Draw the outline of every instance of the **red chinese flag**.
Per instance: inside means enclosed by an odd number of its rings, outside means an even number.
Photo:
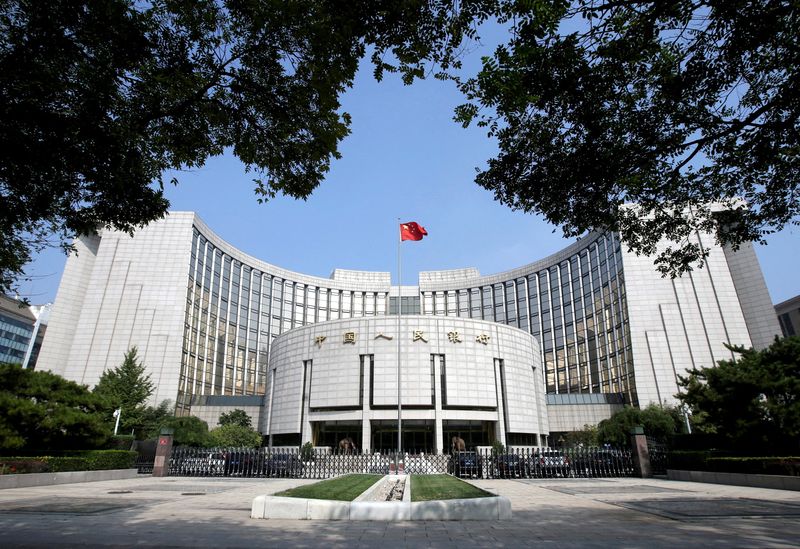
[[[418,241],[428,234],[424,227],[415,222],[408,222],[400,225],[401,241],[409,240]]]

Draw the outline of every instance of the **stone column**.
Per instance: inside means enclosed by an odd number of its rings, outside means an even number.
[[[371,379],[371,363],[369,359],[369,355],[361,355],[360,360],[363,360],[362,381],[363,388],[361,417],[362,421],[361,451],[368,454],[371,453],[371,411],[370,407],[372,382]]]
[[[310,401],[311,377],[313,365],[313,361],[308,360],[304,366],[303,389],[303,399],[301,404],[302,408],[302,415],[303,419],[301,423],[301,445],[309,442],[313,443],[312,436],[312,428],[310,418]]]
[[[371,454],[371,421],[368,414],[362,414],[362,434],[361,449],[360,449],[362,453]]]
[[[648,478],[653,477],[646,437],[642,426],[635,426],[631,431],[631,446],[634,463],[638,475],[642,478]]]
[[[505,389],[502,385],[502,378],[500,370],[500,359],[494,359],[494,368],[496,384],[497,415],[495,431],[495,439],[500,442],[505,446],[507,446],[505,424],[504,393]]]
[[[163,429],[161,434],[158,438],[152,476],[157,477],[163,477],[169,475],[169,465],[171,456],[173,441],[173,429]]]
[[[445,451],[444,445],[442,411],[442,398],[441,375],[441,355],[434,356],[434,393],[435,397],[434,402],[434,410],[435,414],[434,425],[435,437],[434,442],[436,453],[441,453]]]

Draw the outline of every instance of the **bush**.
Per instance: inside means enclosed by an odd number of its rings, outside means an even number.
[[[492,455],[501,455],[505,453],[505,447],[500,441],[496,440],[495,440],[492,445]]]
[[[261,446],[262,436],[256,431],[248,427],[233,423],[230,423],[211,430],[209,434],[212,444],[219,447],[250,448],[257,448]]]
[[[160,428],[168,428],[173,430],[173,440],[175,446],[210,447],[214,445],[209,435],[208,424],[204,421],[194,416],[184,416],[182,417],[168,417],[161,424]]]
[[[790,457],[711,457],[706,462],[709,469],[718,472],[773,475],[777,475],[800,476],[800,457],[788,456]]]
[[[71,455],[59,456],[15,457],[0,458],[0,474],[44,473],[74,471],[88,471],[118,469],[127,469],[133,467],[137,456],[136,452],[120,450],[94,450],[90,451],[78,452]]]
[[[689,470],[707,470],[707,460],[714,454],[709,450],[688,450],[684,451],[671,451],[668,455],[668,468],[672,469]]]
[[[779,457],[748,457],[726,455],[726,452],[704,450],[702,451],[674,451],[669,453],[669,468],[675,469],[749,474],[800,476],[800,457],[789,456]]]
[[[300,452],[301,460],[305,462],[311,462],[314,458],[314,449],[313,444],[309,441],[302,445]]]
[[[136,438],[132,435],[117,435],[109,438],[109,440],[106,445],[106,449],[117,450],[130,450]]]
[[[676,425],[674,410],[668,406],[662,406],[651,404],[643,409],[627,406],[614,414],[611,418],[601,421],[598,425],[597,432],[598,442],[602,444],[609,444],[616,447],[625,447],[629,445],[631,429],[636,426],[642,426],[646,435],[660,439],[665,439],[675,434],[679,425]]]
[[[42,453],[60,454],[68,450],[103,448],[112,427],[104,418],[102,412],[103,400],[83,386],[46,371],[23,369],[18,365],[0,364],[0,454],[11,455]]]

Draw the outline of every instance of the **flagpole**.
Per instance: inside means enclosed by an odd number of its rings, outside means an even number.
[[[398,451],[397,470],[399,474],[399,465],[402,453],[402,414],[401,391],[401,343],[402,339],[401,332],[402,296],[401,241],[402,243],[402,234],[400,218],[398,218],[398,293],[397,338],[397,398],[398,420]]]

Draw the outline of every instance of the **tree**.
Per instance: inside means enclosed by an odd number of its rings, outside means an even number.
[[[173,416],[173,407],[170,400],[164,400],[156,407],[146,406],[142,412],[140,418],[140,426],[135,432],[136,438],[142,440],[156,438],[159,434],[160,427],[166,419]]]
[[[235,409],[229,412],[221,414],[218,422],[220,426],[233,425],[238,425],[249,428],[252,427],[250,416],[243,410],[239,409]]]
[[[173,417],[168,418],[162,422],[160,428],[167,428],[173,430],[173,441],[176,446],[211,447],[213,443],[209,435],[208,424],[204,421],[194,416]]]
[[[800,75],[800,13],[795,2],[776,0],[749,1],[683,0],[658,1],[554,0],[537,2],[499,1],[498,12],[510,28],[511,40],[484,59],[479,75],[458,81],[469,102],[456,108],[456,119],[466,126],[475,121],[499,141],[499,153],[477,177],[477,183],[495,194],[497,200],[517,210],[540,213],[571,237],[596,228],[620,232],[624,242],[637,253],[657,254],[657,267],[665,273],[678,274],[706,257],[708,250],[690,239],[697,230],[713,233],[721,244],[735,247],[746,241],[763,241],[763,236],[797,222],[800,211],[800,100],[797,91]],[[664,236],[674,242],[666,249],[655,247]]]
[[[730,360],[722,360],[714,367],[689,370],[687,376],[679,378],[679,385],[685,389],[676,396],[691,409],[695,427],[702,432],[715,433],[725,438],[734,446],[775,450],[783,449],[794,451],[800,450],[800,336],[777,339],[770,347],[761,351],[735,346],[728,346],[738,357]]]
[[[107,405],[106,409],[109,414],[120,407],[122,411],[120,422],[121,432],[128,433],[132,430],[140,432],[147,423],[146,419],[152,420],[153,414],[158,415],[157,409],[148,410],[145,404],[147,400],[154,392],[155,386],[146,370],[145,365],[138,360],[137,347],[132,347],[125,355],[122,363],[116,368],[104,371],[94,389],[95,394],[103,398]]]
[[[22,454],[28,453],[41,455],[72,450],[94,449],[102,447],[109,435],[109,425],[102,415],[102,400],[83,386],[46,371],[36,371],[22,368],[18,365],[0,364],[0,452]]]
[[[289,2],[213,0],[191,2],[111,0],[97,3],[86,0],[1,0],[0,5],[0,239],[0,292],[9,288],[27,260],[55,234],[60,245],[68,248],[70,237],[108,226],[129,232],[164,215],[169,205],[163,194],[165,171],[201,167],[208,158],[231,150],[253,174],[259,202],[280,194],[305,199],[321,182],[332,158],[339,158],[338,143],[349,134],[350,116],[340,110],[339,96],[351,86],[360,61],[370,46],[377,78],[387,71],[399,71],[407,83],[424,75],[425,59],[441,60],[446,68],[464,36],[473,33],[475,17],[483,17],[481,5],[429,2],[294,0]],[[385,61],[388,53],[396,64]]]
[[[563,435],[563,442],[562,446],[570,447],[575,446],[597,446],[598,442],[598,429],[596,425],[585,424],[581,430],[568,432]]]
[[[655,404],[651,404],[643,409],[628,406],[613,414],[611,418],[601,421],[597,427],[597,438],[600,443],[620,447],[627,447],[629,444],[631,429],[636,426],[642,426],[646,435],[662,439],[674,434],[681,427],[675,422],[674,415],[669,407],[663,407]]]
[[[213,445],[218,447],[239,448],[256,448],[261,446],[262,436],[256,431],[249,427],[234,423],[229,423],[218,427],[210,431],[210,439]]]

